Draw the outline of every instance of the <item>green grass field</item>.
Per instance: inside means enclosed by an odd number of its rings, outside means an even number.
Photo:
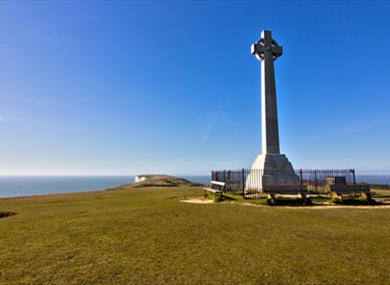
[[[255,206],[227,203],[205,204],[188,204],[177,201],[184,196],[198,196],[202,194],[201,187],[161,188],[124,190],[4,199],[0,199],[0,211],[15,211],[16,215],[0,219],[0,284],[390,284],[390,208],[356,208],[352,206],[332,209]]]

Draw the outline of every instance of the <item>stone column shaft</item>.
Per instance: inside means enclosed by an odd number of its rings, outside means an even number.
[[[274,62],[273,55],[269,52],[264,53],[264,58],[261,62],[261,101],[262,111],[262,153],[265,154],[269,153],[280,154],[279,139],[278,118],[277,109],[276,90],[275,81]]]

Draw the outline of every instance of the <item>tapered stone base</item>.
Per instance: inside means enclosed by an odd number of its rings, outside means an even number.
[[[246,181],[246,192],[272,192],[269,190],[274,190],[275,193],[280,192],[280,193],[299,192],[300,181],[299,177],[295,172],[291,163],[284,154],[262,154],[257,156],[257,157],[253,164]]]

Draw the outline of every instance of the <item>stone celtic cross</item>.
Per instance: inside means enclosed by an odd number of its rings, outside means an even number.
[[[261,32],[261,38],[256,43],[251,46],[251,52],[261,63],[261,84],[262,118],[262,153],[280,154],[277,106],[276,93],[275,79],[274,62],[278,57],[282,55],[282,49],[272,37],[271,31],[265,31],[267,30]]]
[[[251,46],[251,52],[261,63],[261,88],[262,132],[262,153],[256,157],[246,181],[245,191],[254,190],[262,192],[275,186],[282,187],[283,191],[289,191],[288,189],[295,191],[300,191],[298,186],[300,181],[286,155],[280,153],[276,89],[275,78],[274,61],[283,54],[282,48],[272,37],[271,31],[264,31],[261,32],[261,37],[256,43]]]

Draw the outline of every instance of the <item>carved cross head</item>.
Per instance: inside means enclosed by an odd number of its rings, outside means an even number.
[[[251,49],[251,53],[256,56],[256,57],[259,61],[263,61],[265,57],[266,54],[272,55],[273,61],[277,58],[282,55],[283,51],[281,46],[279,46],[277,42],[273,39],[272,38],[272,32],[270,31],[264,30],[261,34],[261,38],[254,44],[252,44]]]

